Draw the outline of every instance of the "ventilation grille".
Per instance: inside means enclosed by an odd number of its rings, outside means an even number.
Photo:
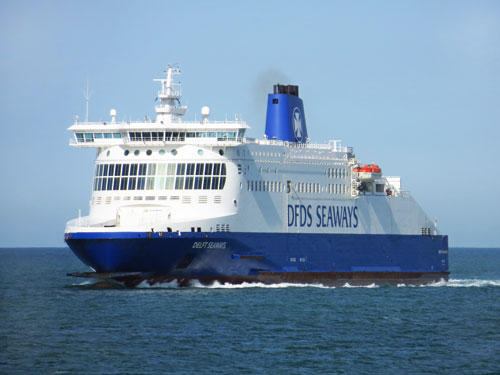
[[[113,197],[106,197],[105,202],[107,204],[111,204],[112,198]]]
[[[431,229],[427,227],[425,227],[421,229],[421,232],[423,236],[430,236],[431,234]]]
[[[167,196],[158,196],[158,200],[167,200]]]
[[[230,225],[228,224],[216,224],[216,232],[230,232]]]
[[[198,203],[203,204],[209,203],[208,202],[208,197],[206,196],[199,196],[198,201]]]
[[[222,202],[222,197],[220,196],[215,196],[214,199],[214,203],[219,204]]]
[[[155,196],[147,196],[146,195],[145,200],[150,200],[148,201],[155,200]]]
[[[191,196],[183,196],[182,199],[182,203],[186,204],[190,204],[191,202]]]

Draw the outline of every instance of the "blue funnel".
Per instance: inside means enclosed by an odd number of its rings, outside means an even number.
[[[290,85],[280,85],[274,85],[274,93],[268,95],[268,99],[265,134],[268,139],[273,139],[291,142],[301,143],[305,143],[308,137],[307,132],[306,123],[302,100],[298,96],[298,86]]]

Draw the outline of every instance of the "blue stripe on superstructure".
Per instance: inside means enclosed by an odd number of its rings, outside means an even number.
[[[448,250],[447,236],[394,235],[324,234],[208,232],[153,232],[110,232],[88,233],[81,232],[66,235],[66,242],[82,261],[99,272],[174,272],[186,275],[247,275],[262,271],[278,271],[293,270],[309,272],[335,271],[339,272],[368,271],[435,272],[448,270]],[[180,266],[185,263],[190,259],[186,267]]]

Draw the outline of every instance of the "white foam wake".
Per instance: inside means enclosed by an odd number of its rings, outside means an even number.
[[[257,288],[277,289],[288,288],[317,288],[324,289],[347,288],[378,288],[381,286],[374,283],[367,285],[359,286],[346,283],[341,287],[330,286],[326,286],[322,284],[308,284],[288,283],[266,284],[258,282],[252,283],[245,282],[240,284],[222,283],[216,281],[208,285],[203,284],[197,280],[192,280],[187,288],[222,289],[234,289]],[[448,281],[443,280],[419,286],[418,287],[459,287],[463,288],[472,287],[500,287],[500,280],[468,279],[451,279]],[[136,288],[141,289],[153,288],[166,289],[174,289],[181,288],[176,280],[164,283],[156,283],[152,285],[146,280],[139,284]],[[85,287],[97,285],[90,281],[85,281],[72,286],[78,286]],[[409,285],[402,283],[396,287],[417,287],[416,285]]]
[[[308,288],[331,289],[339,288],[334,286],[326,286],[320,283],[310,284],[288,283],[265,284],[260,282],[250,283],[252,282],[244,282],[240,284],[223,283],[216,281],[208,285],[204,285],[200,281],[193,279],[190,283],[189,287],[192,288],[217,289],[234,289],[257,288],[271,289],[294,288]],[[151,285],[146,281],[141,282],[136,288],[180,288],[176,280],[168,283],[156,283]],[[379,286],[374,283],[369,285],[362,286],[350,285],[349,283],[345,283],[341,288],[378,288]]]
[[[473,279],[450,279],[447,282],[443,280],[433,283],[426,285],[432,287],[439,287],[443,286],[450,287],[477,287],[496,286],[496,287],[500,286],[500,280],[495,280]]]
[[[244,282],[240,284],[222,283],[216,281],[209,285],[205,285],[201,284],[198,280],[194,280],[190,283],[192,287],[200,288],[219,289],[232,289],[255,288],[269,288],[273,289],[280,288],[288,288],[292,287],[299,288],[309,287],[318,288],[331,288],[333,287],[328,287],[321,284],[304,284],[288,283],[266,284],[258,282],[252,283]]]
[[[140,283],[140,284],[135,287],[138,288],[168,288],[166,289],[173,288],[179,288],[179,284],[178,284],[177,280],[172,280],[174,281],[163,283],[156,283],[150,286],[149,281],[145,280]]]
[[[367,285],[361,285],[363,286],[355,285],[351,285],[348,283],[347,283],[342,286],[345,288],[377,288],[381,286],[379,285],[377,285],[374,283]]]
[[[246,282],[239,284],[221,283],[217,281],[214,282],[209,285],[205,285],[196,280],[192,280],[189,287],[192,288],[219,289],[234,289],[257,288],[277,289],[286,288],[309,288],[332,289],[338,288],[333,286],[326,286],[322,284],[306,284],[288,283],[266,284],[257,282],[255,283],[250,283]],[[500,287],[500,280],[465,279],[451,279],[448,281],[443,280],[419,286],[420,287],[485,287],[489,286]],[[136,287],[139,288],[180,288],[176,280],[168,283],[157,283],[153,285],[149,285],[148,281],[144,281]],[[378,288],[381,286],[374,284],[359,286],[346,283],[339,288]],[[399,287],[418,287],[415,285],[407,285],[403,283],[396,286]]]
[[[92,281],[86,280],[85,281],[78,283],[74,283],[70,285],[74,286],[84,286],[91,285],[95,284],[95,281]]]
[[[442,279],[440,281],[434,282],[428,284],[417,286],[420,287],[460,287],[464,288],[471,287],[484,287],[493,286],[497,287],[500,286],[500,280],[495,280],[473,279],[449,279],[449,282]],[[396,286],[399,287],[418,287],[415,285],[407,285],[403,283]]]

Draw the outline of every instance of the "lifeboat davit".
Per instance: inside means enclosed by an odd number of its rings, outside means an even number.
[[[381,178],[382,174],[382,170],[381,169],[378,165],[374,164],[367,164],[367,165],[355,167],[353,170],[354,175],[360,180],[366,181],[370,181],[375,180]]]

